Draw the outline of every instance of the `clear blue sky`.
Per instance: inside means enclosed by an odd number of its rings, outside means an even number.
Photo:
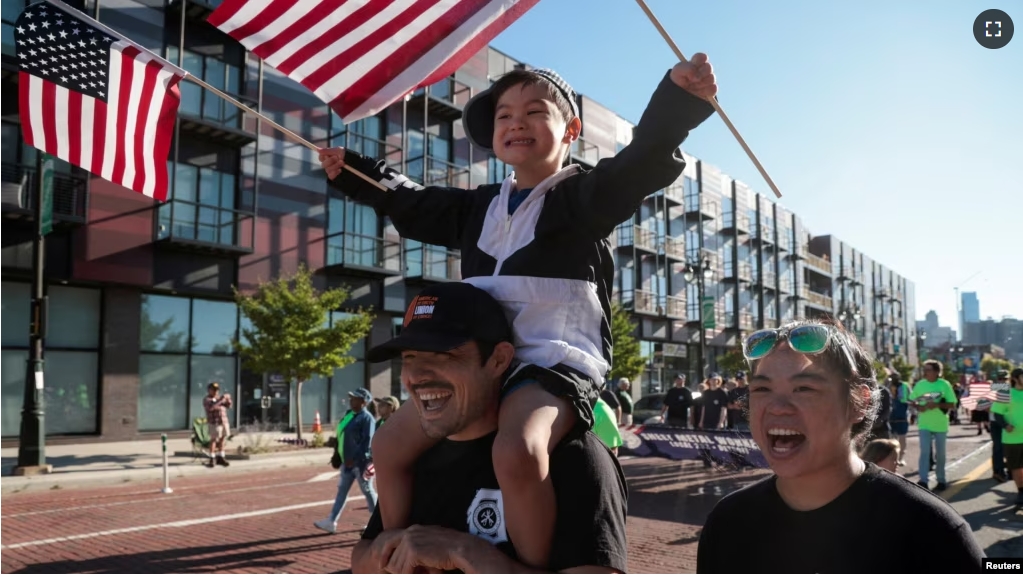
[[[813,234],[833,234],[916,283],[916,317],[936,309],[942,324],[956,327],[954,287],[978,271],[982,273],[961,287],[978,293],[982,317],[1023,316],[1023,30],[1023,2],[955,0],[919,2],[849,2],[722,0],[648,0],[649,5],[687,57],[696,52],[707,52],[718,77],[720,103],[783,193],[782,204],[800,215]],[[493,42],[494,47],[532,65],[557,69],[574,88],[636,123],[654,87],[676,58],[633,0],[542,0]],[[691,135],[684,149],[769,196],[772,192],[719,117],[713,117]],[[1008,46],[998,50],[983,49],[971,34],[975,17],[988,8],[1000,8],[1014,18],[1017,33]]]

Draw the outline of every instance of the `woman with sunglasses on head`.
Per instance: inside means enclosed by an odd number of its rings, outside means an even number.
[[[946,502],[912,482],[863,461],[856,453],[857,443],[869,430],[877,409],[878,393],[871,359],[850,334],[835,325],[818,321],[799,321],[774,330],[757,331],[743,342],[743,351],[751,366],[748,404],[751,433],[775,474],[723,498],[707,518],[699,543],[697,562],[698,573],[904,573],[977,572],[984,556],[965,520]],[[880,525],[900,535],[900,546],[877,547],[876,528]],[[734,533],[747,532],[742,553],[735,553]]]

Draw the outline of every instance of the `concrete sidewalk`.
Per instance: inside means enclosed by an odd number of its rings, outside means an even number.
[[[134,481],[149,481],[163,479],[161,440],[156,440],[47,446],[46,451],[46,462],[54,467],[51,474],[24,477],[11,475],[17,464],[18,448],[5,448],[0,451],[2,458],[2,478],[0,482],[0,492],[7,493],[34,490],[104,485],[118,485]],[[205,459],[191,456],[192,448],[189,438],[167,440],[169,475],[172,489],[174,478],[205,474],[305,466],[323,466],[329,471],[330,448],[308,449],[251,455],[246,458],[237,455],[238,446],[247,444],[234,437],[225,450],[230,467],[205,468]],[[275,440],[279,437],[294,437],[294,435],[275,435],[270,442],[271,445],[285,445]],[[329,440],[333,435],[324,433],[325,439]]]

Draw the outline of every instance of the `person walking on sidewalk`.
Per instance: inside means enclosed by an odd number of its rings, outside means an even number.
[[[956,399],[952,385],[946,380],[941,378],[943,366],[938,360],[928,360],[924,362],[924,379],[916,382],[909,399],[917,404],[919,411],[919,433],[920,443],[919,470],[919,484],[928,489],[930,470],[930,459],[932,440],[934,445],[936,484],[935,491],[943,491],[946,487],[946,442],[949,429],[949,419],[944,410],[954,409]]]
[[[624,427],[630,427],[633,423],[633,401],[631,391],[631,383],[629,379],[624,377],[619,380],[619,390],[617,396],[620,406],[621,414],[620,425]]]
[[[232,401],[229,394],[219,395],[219,385],[216,381],[208,385],[208,394],[203,400],[203,406],[207,416],[208,433],[210,438],[210,446],[209,459],[205,467],[213,468],[215,463],[225,467],[229,466],[224,454],[224,444],[230,433],[227,409],[231,407]]]
[[[999,402],[992,407],[994,416],[1002,428],[1002,441],[1006,465],[1018,491],[1015,504],[1017,512],[1023,508],[1023,368],[1015,368],[1011,374],[1010,381],[1009,400],[1007,404]]]
[[[314,522],[314,526],[329,533],[336,533],[337,522],[344,508],[348,494],[353,483],[357,482],[365,497],[370,515],[377,505],[377,494],[366,472],[371,461],[370,450],[371,442],[375,429],[375,420],[365,407],[373,400],[372,394],[363,387],[349,392],[349,398],[352,417],[343,419],[338,428],[338,443],[341,457],[338,489],[329,518]]]
[[[993,403],[989,409],[990,423],[990,430],[992,441],[992,477],[997,483],[1002,483],[1008,480],[1004,455],[1003,440],[1004,417],[998,417],[1007,411],[1010,398],[1009,372],[1005,370],[998,370],[994,382],[990,384],[993,397]]]
[[[897,466],[906,466],[905,457],[909,424],[909,397],[911,392],[910,387],[907,383],[901,382],[901,375],[894,370],[887,379],[892,400],[892,406],[889,423],[892,432],[899,444],[899,457]]]

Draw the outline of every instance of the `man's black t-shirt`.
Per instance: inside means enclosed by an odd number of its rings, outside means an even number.
[[[604,388],[600,393],[600,398],[614,411],[620,408],[621,405],[616,394],[608,389]]]
[[[716,429],[719,425],[727,407],[728,399],[727,393],[721,388],[705,391],[701,398],[703,401],[703,416],[700,424],[703,429]]]
[[[550,473],[555,491],[557,519],[549,568],[552,572],[580,566],[603,566],[626,573],[627,557],[625,521],[627,506],[627,487],[621,467],[602,442],[590,431],[579,437],[563,441],[550,455]],[[503,499],[493,468],[492,455],[495,432],[478,439],[466,441],[443,440],[421,456],[415,467],[412,506],[409,524],[440,526],[473,534],[495,545],[510,557],[516,556],[506,530],[504,510],[506,503]],[[363,539],[375,539],[383,529],[378,506],[363,533]]]
[[[747,386],[738,386],[728,392],[728,402],[739,404],[739,409],[729,409],[729,414],[735,423],[748,424],[748,420],[746,414],[746,410],[744,405],[748,397],[749,389]]]
[[[691,391],[684,387],[674,387],[668,390],[664,400],[664,405],[668,407],[666,415],[668,422],[675,422],[684,424],[687,422],[690,408],[693,404],[693,400]]]
[[[697,560],[697,573],[978,573],[984,556],[965,520],[945,501],[909,480],[868,463],[866,471],[839,497],[819,509],[803,512],[793,510],[784,503],[776,489],[776,476],[772,476],[731,494],[720,501],[708,517],[700,537]],[[749,533],[744,539],[741,553],[736,553],[735,532]],[[883,544],[886,538],[877,539],[880,532],[891,534],[897,544]]]

